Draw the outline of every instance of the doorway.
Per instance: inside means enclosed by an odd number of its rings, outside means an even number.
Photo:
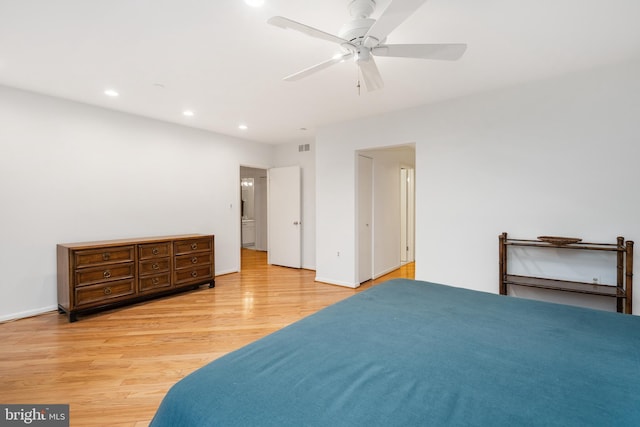
[[[258,168],[240,166],[240,197],[241,247],[245,249],[263,251],[267,251],[267,170]]]
[[[242,269],[242,251],[258,251],[267,252],[267,263],[296,268],[301,268],[301,171],[299,166],[272,168],[268,169],[240,166],[240,216],[241,230],[240,234],[241,244],[240,269]],[[272,241],[269,236],[275,236]]]
[[[356,151],[356,158],[356,238],[356,270],[355,279],[360,283],[368,277],[374,279],[389,273],[405,265],[410,264],[415,260],[415,144],[403,145]],[[361,243],[367,223],[370,230],[371,244]],[[371,166],[362,163],[362,157],[371,158]],[[361,216],[366,212],[370,212],[370,222]],[[361,187],[364,182],[371,182],[371,189]],[[369,179],[363,176],[369,176],[369,168],[372,172]],[[371,209],[367,204],[371,202]]]

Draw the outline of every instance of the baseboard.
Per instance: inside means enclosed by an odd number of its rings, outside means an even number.
[[[328,284],[341,286],[350,288],[354,288],[354,289],[360,286],[360,284],[356,284],[347,282],[343,282],[330,279],[328,279],[316,276],[314,280],[317,282],[325,283]]]
[[[239,272],[239,270],[235,269],[229,269],[231,270],[216,271],[215,273],[215,277]]]
[[[58,308],[57,304],[52,306],[44,307],[36,309],[0,316],[0,322],[4,322],[16,320],[35,316],[51,312],[52,311],[56,311]]]
[[[401,268],[402,265],[397,265],[379,273],[377,273],[374,275],[374,279],[376,279],[392,272],[400,268]]]

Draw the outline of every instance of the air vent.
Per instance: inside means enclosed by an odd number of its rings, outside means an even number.
[[[299,148],[299,152],[310,151],[310,144],[302,144],[297,148]]]

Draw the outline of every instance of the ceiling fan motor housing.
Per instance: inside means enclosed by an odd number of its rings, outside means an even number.
[[[376,4],[374,0],[354,0],[349,3],[348,8],[351,16],[355,19],[368,18],[373,12],[375,10]]]
[[[362,42],[364,37],[367,33],[370,27],[375,23],[375,19],[365,18],[355,19],[343,25],[339,32],[339,36],[355,45],[360,45]]]

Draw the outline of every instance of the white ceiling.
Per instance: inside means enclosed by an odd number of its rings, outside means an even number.
[[[350,62],[339,64],[297,82],[284,82],[281,78],[334,56],[336,45],[265,24],[269,17],[278,14],[334,34],[350,19],[347,9],[348,0],[267,0],[261,9],[249,7],[241,0],[0,0],[0,84],[261,142],[279,143],[313,138],[317,128],[324,125],[387,112],[610,63],[640,57],[640,0],[430,0],[390,35],[387,43],[468,43],[468,50],[461,60],[454,62],[376,57],[376,61],[386,84],[382,91],[357,93],[357,66]],[[378,6],[372,17],[377,18],[391,0],[377,0]],[[121,95],[113,99],[102,94],[106,88],[115,88]],[[195,111],[193,118],[181,115],[184,108]],[[250,128],[241,132],[236,126],[245,122]]]

